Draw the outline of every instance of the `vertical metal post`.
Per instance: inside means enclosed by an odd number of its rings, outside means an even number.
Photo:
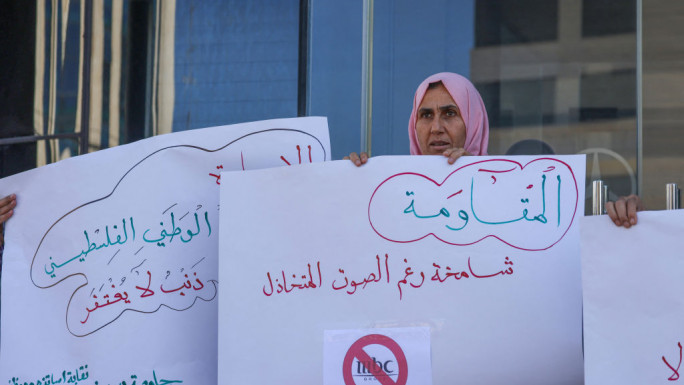
[[[643,152],[643,0],[636,0],[636,77],[636,110],[637,155],[637,186],[636,195],[642,194],[643,188],[643,165],[644,161]]]
[[[608,200],[608,185],[604,183],[603,186],[603,193],[602,200],[603,214],[607,213],[606,212],[606,203]]]
[[[372,92],[373,52],[373,0],[363,0],[363,13],[362,58],[362,73],[361,96],[361,151],[366,151],[370,157],[371,153],[372,121]]]
[[[605,203],[606,199],[605,194],[606,189],[602,180],[596,180],[592,182],[592,215],[603,215],[605,212]]]
[[[674,210],[679,209],[679,205],[680,191],[676,183],[667,183],[666,186],[666,210]]]
[[[309,12],[310,4],[310,0],[299,0],[299,17],[298,72],[297,112],[297,116],[307,116],[308,86],[309,37],[310,17]]]
[[[89,153],[89,133],[90,127],[89,123],[90,113],[90,91],[91,83],[90,78],[91,73],[90,70],[92,46],[92,21],[93,15],[92,6],[92,0],[84,0],[84,30],[81,32],[84,38],[83,51],[83,56],[82,88],[81,130],[80,147],[80,155]]]

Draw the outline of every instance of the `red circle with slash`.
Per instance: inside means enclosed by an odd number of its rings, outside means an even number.
[[[369,345],[380,345],[389,349],[396,358],[399,373],[396,382],[385,372],[381,365],[377,365],[373,370],[368,369],[380,384],[385,385],[406,385],[408,377],[408,366],[406,357],[399,344],[392,339],[384,335],[376,334],[371,334],[361,338],[352,344],[345,356],[343,363],[343,376],[345,385],[355,385],[355,381],[352,374],[354,358],[363,362],[368,362],[375,361],[362,349]]]

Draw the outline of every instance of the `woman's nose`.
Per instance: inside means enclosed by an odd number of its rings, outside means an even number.
[[[436,118],[432,120],[430,130],[431,133],[440,133],[444,131],[444,129],[439,119]]]

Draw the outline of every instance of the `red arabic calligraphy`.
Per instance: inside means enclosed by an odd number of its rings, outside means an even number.
[[[298,154],[298,164],[302,164],[302,161],[301,148],[298,144],[296,147]],[[309,163],[312,163],[312,150],[311,145],[308,145],[308,155]],[[281,155],[281,160],[287,164],[289,167],[291,164],[285,157]]]
[[[216,184],[219,185],[220,185],[220,173],[216,174],[209,173],[209,176],[215,177],[216,179]],[[222,168],[223,170],[223,165],[220,165],[215,168],[220,171]]]
[[[682,347],[681,342],[678,342],[679,354],[679,361],[677,366],[676,369],[670,364],[664,356],[661,357],[663,361],[673,373],[668,379],[670,381],[675,381],[679,379],[680,378],[679,371],[682,361]]]
[[[267,293],[266,285],[263,288],[264,295],[269,296],[273,295],[274,291],[279,294],[284,292],[289,293],[295,289],[307,289],[309,288],[314,289],[322,286],[322,278],[320,265],[320,261],[316,262],[318,277],[318,285],[314,282],[314,278],[312,273],[311,264],[307,264],[308,270],[308,275],[306,274],[301,275],[301,279],[306,281],[303,283],[292,283],[293,280],[297,280],[297,274],[291,274],[292,279],[290,284],[288,286],[286,274],[284,270],[281,271],[282,282],[279,278],[272,279],[270,272],[267,273],[268,283],[269,288]],[[274,289],[274,281],[277,288],[278,289]]]
[[[85,324],[89,319],[92,312],[118,303],[123,303],[127,304],[131,303],[131,299],[126,291],[123,291],[112,294],[114,295],[106,294],[100,298],[95,293],[91,297],[96,300],[91,308],[86,307],[87,316],[80,323]],[[188,274],[184,274],[185,280],[177,287],[170,288],[165,288],[163,283],[159,285],[159,289],[163,294],[177,293],[182,296],[186,296],[185,292],[191,289],[197,291],[202,290],[205,286],[201,280],[197,276],[197,272],[193,273],[194,282],[190,279]],[[155,291],[150,288],[152,284],[152,274],[148,269],[147,272],[148,281],[145,287],[136,285],[135,288],[141,291],[139,298],[147,298],[155,295]],[[117,288],[113,283],[111,289]],[[126,280],[122,279],[122,284]]]
[[[269,298],[274,294],[289,293],[297,290],[322,288],[324,282],[321,262],[317,260],[314,271],[311,263],[307,263],[307,269],[304,274],[288,273],[284,269],[274,275],[266,271],[267,282],[262,287],[262,293]],[[330,287],[336,291],[341,291],[347,294],[352,295],[375,284],[388,284],[392,283],[390,275],[390,264],[389,255],[385,253],[384,262],[377,253],[374,270],[367,274],[362,274],[360,278],[350,279],[344,268],[338,268],[337,273],[342,276],[332,280]],[[512,275],[514,262],[507,255],[504,260],[505,268],[489,274],[485,274],[480,271],[475,272],[470,256],[467,260],[467,270],[455,270],[448,266],[443,266],[435,262],[431,265],[435,270],[428,281],[441,284],[447,281],[459,281],[463,279],[477,279],[492,278],[498,276]],[[422,271],[417,271],[411,266],[407,266],[403,269],[404,274],[402,279],[396,281],[396,286],[399,292],[399,300],[403,299],[404,291],[408,288],[418,289],[426,283],[426,274]],[[408,259],[404,257],[403,262],[408,265]],[[180,290],[180,287],[174,290]]]

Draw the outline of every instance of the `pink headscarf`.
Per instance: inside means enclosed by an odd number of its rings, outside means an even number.
[[[415,155],[422,155],[417,138],[416,128],[417,110],[425,95],[429,84],[441,81],[459,108],[466,127],[466,133],[465,150],[472,155],[487,155],[489,130],[487,113],[480,94],[469,80],[462,76],[454,73],[443,72],[432,75],[423,81],[418,87],[415,94],[408,127],[410,144],[410,154]]]

